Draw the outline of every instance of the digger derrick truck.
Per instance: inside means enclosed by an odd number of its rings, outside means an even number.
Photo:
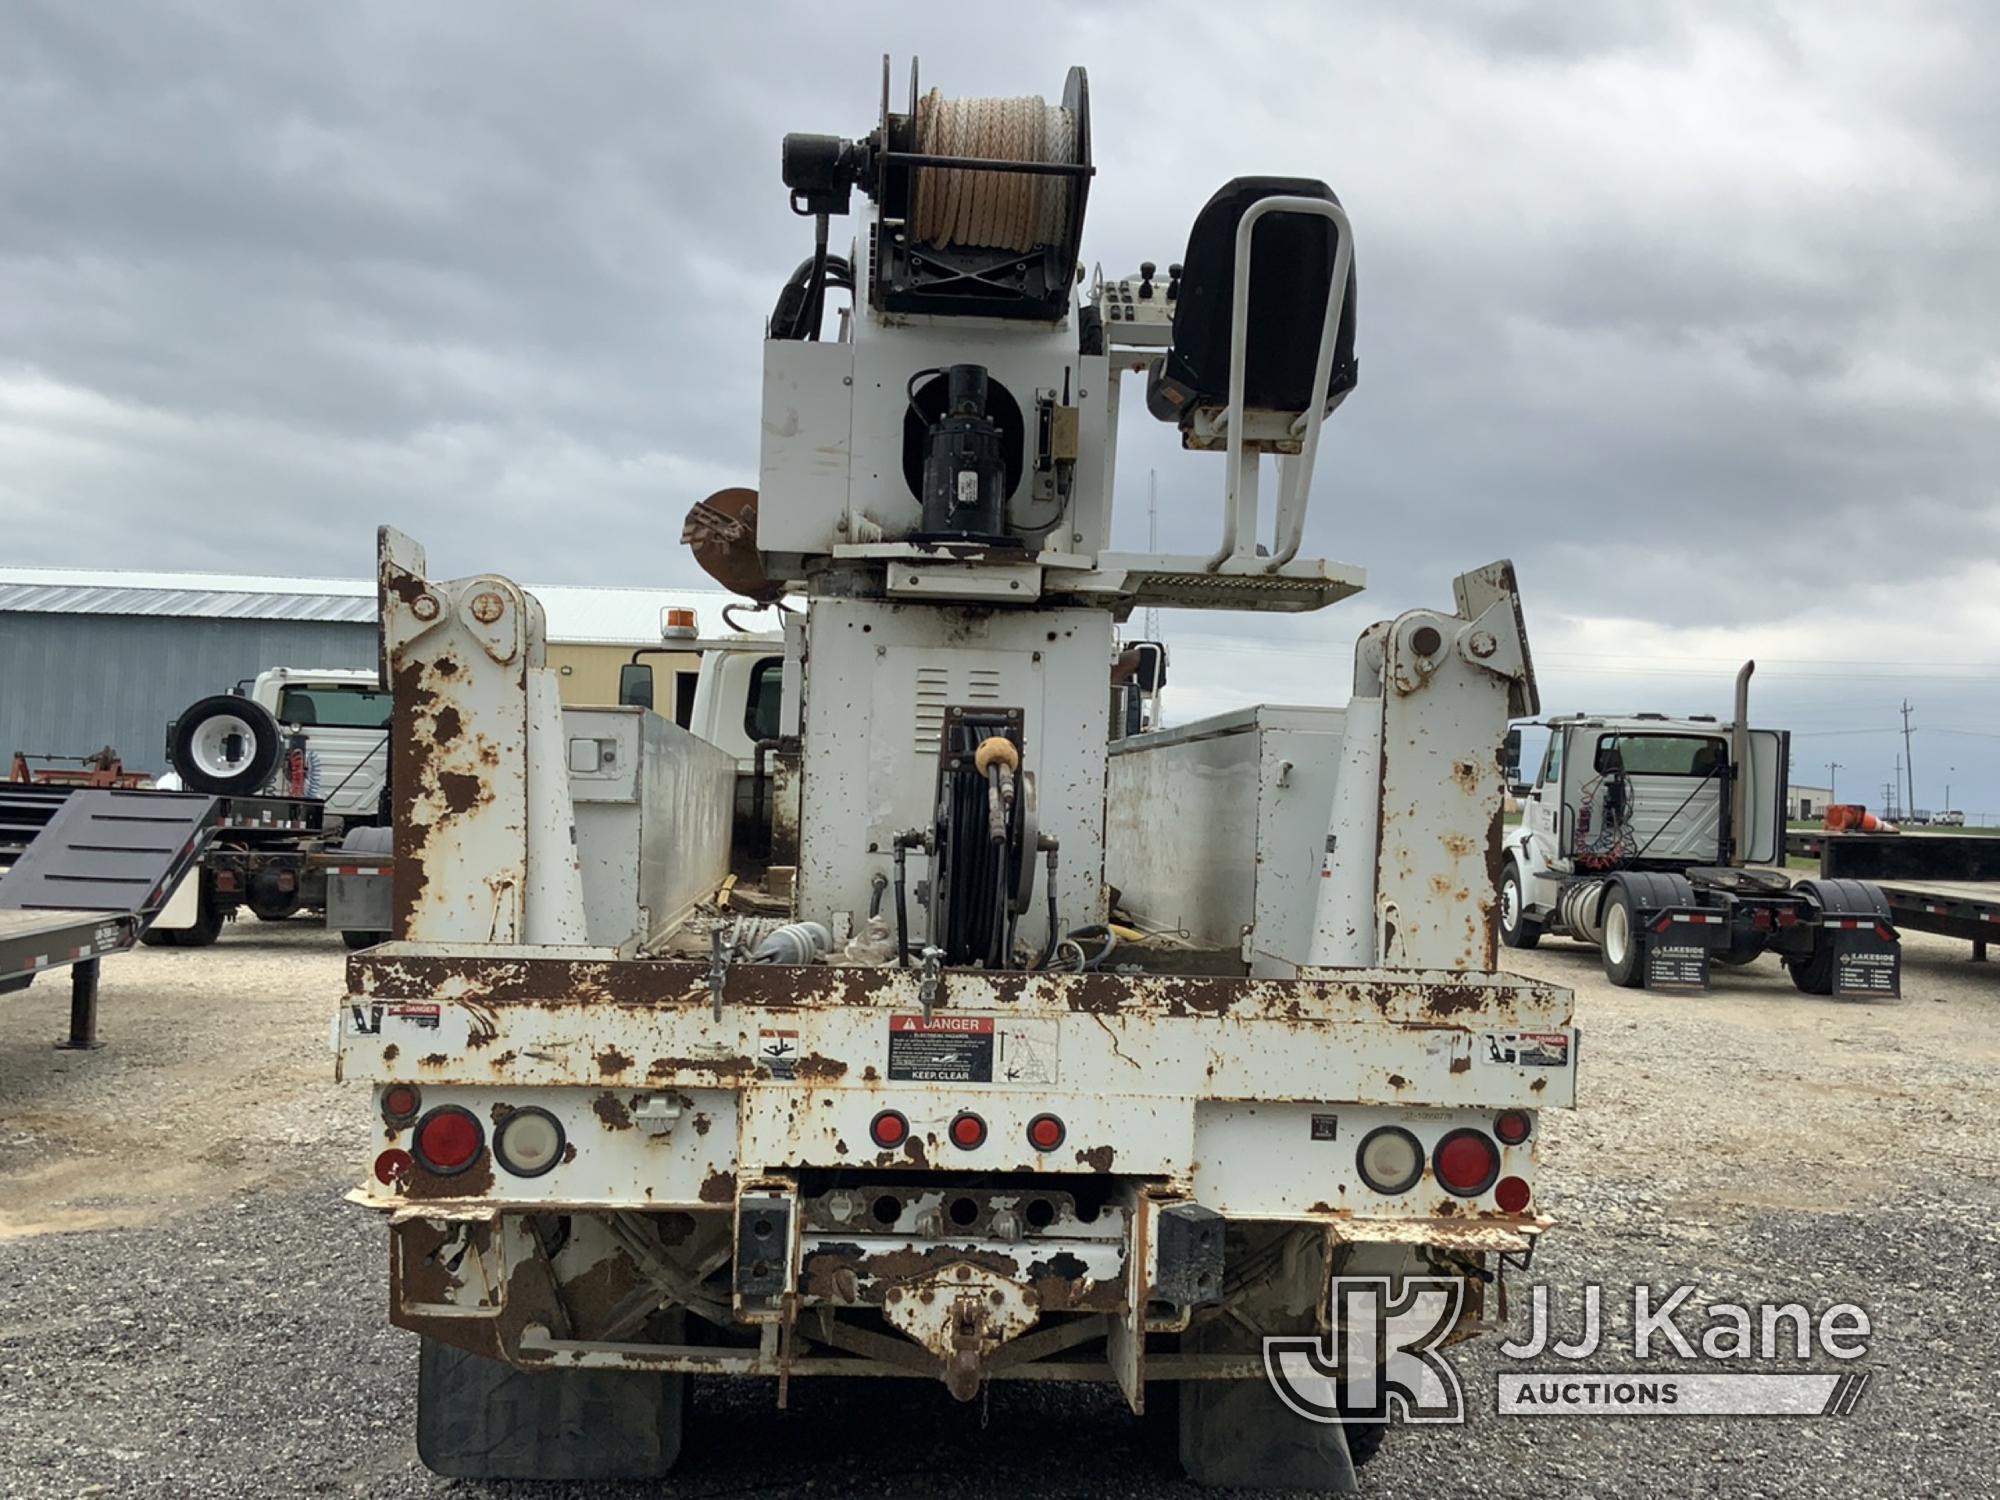
[[[1537,1243],[1539,1112],[1575,1103],[1569,993],[1497,972],[1492,898],[1507,721],[1537,710],[1511,566],[1463,574],[1452,609],[1410,611],[1360,636],[1351,700],[1305,783],[1322,837],[1260,845],[1262,826],[1164,796],[1106,817],[1113,624],[1147,604],[1298,612],[1356,593],[1359,570],[1298,555],[1323,418],[1354,384],[1354,254],[1348,218],[1324,183],[1267,177],[1231,181],[1200,212],[1178,263],[1077,289],[1092,140],[1085,73],[1071,70],[1059,103],[918,96],[892,110],[885,66],[882,114],[866,138],[787,137],[783,177],[816,245],[781,296],[768,337],[754,563],[807,604],[787,619],[772,858],[791,924],[753,941],[693,910],[729,870],[730,757],[643,709],[561,710],[533,597],[498,575],[433,580],[415,543],[385,529],[379,550],[385,674],[394,691],[394,938],[351,959],[336,1035],[341,1075],[371,1087],[373,1143],[355,1200],[389,1219],[391,1320],[421,1335],[417,1443],[432,1469],[469,1478],[652,1476],[677,1458],[688,1375],[797,1379],[847,1373],[938,1380],[964,1400],[995,1379],[1097,1380],[1177,1417],[1181,1462],[1202,1483],[1353,1488],[1353,1464],[1380,1440],[1372,1365],[1340,1366],[1313,1421],[1267,1379],[1267,1340],[1327,1335],[1333,1277],[1446,1278],[1463,1291],[1445,1340],[1488,1328],[1494,1279]],[[1226,456],[1219,545],[1197,556],[1112,551],[1113,461],[1126,375],[1190,448]],[[1201,905],[1212,862],[1290,861],[1296,878],[1258,888],[1284,918],[1208,945],[1156,931]],[[1151,822],[1206,818],[1210,858],[1188,861],[1139,942],[1109,890],[1136,889]],[[1192,787],[1201,748],[1176,732],[1119,740],[1121,775]],[[859,189],[861,223],[845,258],[827,246]],[[1275,515],[1258,504],[1263,457],[1278,458]],[[829,287],[853,296],[824,340]]]

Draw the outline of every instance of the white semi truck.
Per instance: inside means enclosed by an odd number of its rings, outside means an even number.
[[[1870,881],[1828,878],[1794,881],[1785,871],[1789,735],[1748,723],[1748,686],[1755,663],[1747,663],[1738,675],[1734,719],[1580,715],[1553,718],[1540,771],[1521,802],[1520,824],[1509,835],[1498,881],[1502,939],[1511,948],[1534,948],[1544,935],[1567,936],[1599,948],[1607,977],[1618,986],[1698,992],[1709,988],[1711,959],[1738,966],[1775,951],[1800,991],[1852,998],[1894,998],[1900,991],[1900,942],[1885,893]]]
[[[375,670],[284,667],[268,668],[233,691],[197,700],[167,727],[167,755],[174,772],[161,783],[220,798],[217,824],[198,869],[142,938],[149,945],[206,946],[244,908],[263,921],[284,921],[304,911],[326,911],[333,852],[383,818],[387,782],[389,698]]]
[[[1323,418],[1354,383],[1353,241],[1345,212],[1318,181],[1238,178],[1209,200],[1173,267],[1076,291],[1092,146],[1085,74],[1072,69],[1059,103],[918,96],[892,109],[886,64],[879,122],[865,138],[787,137],[783,179],[817,236],[769,327],[753,564],[807,604],[785,624],[767,894],[786,892],[784,930],[747,933],[715,903],[730,874],[735,758],[643,708],[561,709],[535,598],[499,575],[432,579],[416,544],[385,528],[379,557],[395,763],[393,941],[351,956],[336,1038],[340,1076],[368,1087],[372,1140],[354,1200],[388,1220],[390,1318],[422,1338],[416,1426],[423,1461],[452,1476],[588,1479],[661,1474],[678,1457],[688,1376],[804,1378],[854,1374],[934,1380],[968,1400],[993,1380],[1098,1380],[1177,1418],[1180,1460],[1198,1482],[1349,1490],[1387,1412],[1372,1353],[1318,1369],[1311,1417],[1273,1381],[1274,1349],[1343,1328],[1335,1277],[1435,1278],[1452,1288],[1441,1343],[1491,1327],[1494,1283],[1543,1233],[1537,1160],[1542,1112],[1575,1103],[1575,1034],[1566,990],[1498,972],[1493,898],[1507,721],[1537,711],[1512,569],[1499,563],[1459,577],[1454,608],[1413,610],[1361,633],[1346,709],[1124,739],[1111,766],[1113,626],[1137,607],[1317,610],[1359,590],[1360,570],[1299,555]],[[1188,448],[1225,455],[1218,546],[1196,555],[1118,553],[1110,544],[1117,432],[1131,374]],[[862,221],[846,257],[828,247],[858,188]],[[1167,833],[1199,835],[1178,871],[1160,866]],[[1214,868],[1274,875],[1211,897]],[[1264,456],[1277,458],[1277,505],[1258,504]],[[1237,768],[1234,800],[1215,788],[1209,755]],[[826,290],[852,290],[832,338]]]

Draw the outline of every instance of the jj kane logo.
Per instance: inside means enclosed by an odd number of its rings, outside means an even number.
[[[1870,1379],[1863,1369],[1827,1372],[1768,1368],[1787,1361],[1830,1360],[1850,1365],[1864,1356],[1873,1325],[1856,1304],[1839,1302],[1814,1313],[1801,1303],[1702,1302],[1691,1285],[1661,1291],[1643,1283],[1631,1289],[1630,1347],[1613,1355],[1635,1367],[1604,1370],[1575,1368],[1608,1350],[1603,1288],[1583,1287],[1581,1327],[1572,1338],[1556,1334],[1554,1300],[1546,1284],[1530,1287],[1528,1336],[1499,1346],[1503,1357],[1537,1367],[1505,1370],[1497,1377],[1496,1408],[1501,1415],[1555,1414],[1796,1416],[1845,1415],[1856,1407]],[[1466,1418],[1460,1378],[1442,1349],[1464,1312],[1465,1283],[1451,1277],[1333,1277],[1326,1337],[1276,1336],[1264,1339],[1264,1367],[1274,1391],[1297,1415],[1319,1423],[1459,1423]],[[1647,1363],[1670,1358],[1708,1368],[1661,1370]]]

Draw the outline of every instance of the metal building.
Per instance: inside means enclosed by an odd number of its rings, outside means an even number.
[[[85,756],[109,745],[131,770],[164,772],[167,723],[198,698],[221,692],[269,667],[370,667],[376,663],[376,600],[373,580],[19,568],[0,570],[0,776],[10,754]],[[555,586],[531,588],[548,612],[551,665],[562,671],[565,701],[606,701],[615,694],[616,665],[635,649],[661,646],[663,610],[670,605],[696,608],[703,633],[724,629],[719,610],[731,597],[718,591]],[[693,664],[691,657],[658,659],[663,667]]]

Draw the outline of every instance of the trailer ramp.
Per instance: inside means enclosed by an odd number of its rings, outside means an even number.
[[[200,794],[114,789],[78,789],[57,802],[22,809],[20,852],[0,880],[0,992],[26,987],[37,974],[67,966],[72,968],[71,1028],[63,1047],[95,1047],[97,971],[102,955],[132,947],[200,857],[218,817],[218,799]]]

